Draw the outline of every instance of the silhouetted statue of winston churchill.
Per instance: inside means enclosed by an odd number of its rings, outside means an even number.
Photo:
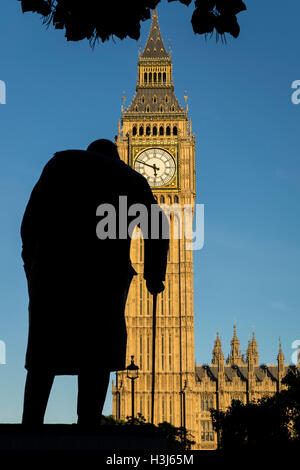
[[[25,365],[27,373],[22,424],[42,424],[50,392],[55,375],[78,375],[78,400],[77,404],[78,424],[93,425],[99,424],[109,381],[109,372],[125,369],[126,340],[127,336],[124,312],[129,287],[135,272],[130,261],[130,247],[131,237],[126,234],[130,221],[134,227],[137,215],[127,217],[125,234],[120,221],[126,214],[119,207],[120,196],[127,196],[127,208],[135,204],[143,204],[147,208],[149,216],[149,237],[144,244],[144,276],[149,292],[156,293],[163,292],[169,241],[161,232],[156,239],[151,239],[150,233],[152,204],[158,207],[146,179],[120,160],[116,146],[110,141],[102,139],[91,143],[87,151],[69,150],[56,153],[45,166],[40,177],[33,190],[22,221],[21,234],[23,245],[22,252],[29,293],[29,331]],[[114,208],[116,217],[112,219],[112,234],[106,238],[97,236],[96,229],[100,219],[96,214],[97,209],[102,203]],[[166,216],[161,213],[161,223],[169,228]],[[118,235],[121,228],[124,236]]]

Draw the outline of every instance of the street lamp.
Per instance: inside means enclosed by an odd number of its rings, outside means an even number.
[[[139,368],[138,366],[134,364],[134,357],[132,354],[131,358],[131,362],[130,365],[127,366],[127,379],[128,377],[131,381],[131,385],[132,403],[132,425],[134,422],[134,382],[138,377],[139,376],[138,373]]]
[[[121,418],[120,407],[121,409],[120,396],[120,390],[121,390],[123,385],[123,381],[121,379],[120,384],[119,386],[118,381],[118,376],[116,373],[116,416],[117,420],[120,420]]]
[[[181,393],[182,407],[182,415],[183,429],[183,438],[185,448],[186,446],[186,398],[185,391],[187,387],[187,380],[184,381],[184,386],[180,393]]]

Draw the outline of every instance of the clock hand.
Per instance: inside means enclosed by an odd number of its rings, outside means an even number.
[[[159,170],[159,168],[157,167],[155,163],[154,163],[153,167],[154,171],[154,175],[156,178],[157,174],[157,170]]]
[[[156,177],[156,171],[160,169],[155,165],[155,162],[154,165],[152,165],[148,164],[139,160],[136,160],[136,162],[140,163],[146,166],[150,167],[154,169],[154,173]]]

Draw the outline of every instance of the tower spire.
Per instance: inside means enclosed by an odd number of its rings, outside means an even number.
[[[175,95],[172,73],[172,60],[165,47],[163,41],[158,22],[157,12],[154,8],[152,16],[152,23],[146,45],[142,53],[139,54],[138,65],[138,72],[136,89],[136,93],[129,107],[123,110],[122,118],[130,117],[130,119],[134,117],[140,117],[143,113],[143,118],[146,116],[150,118],[156,117],[160,119],[170,115],[170,114],[188,121],[187,110],[181,107]]]
[[[143,52],[141,56],[142,58],[169,59],[170,61],[170,57],[164,45],[159,26],[158,20],[157,9],[155,8],[152,15],[152,22],[147,42]]]

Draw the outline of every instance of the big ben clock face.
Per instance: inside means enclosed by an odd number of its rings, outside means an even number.
[[[151,187],[158,187],[163,186],[169,183],[172,179],[175,173],[176,169],[175,161],[171,155],[166,151],[162,149],[158,148],[152,148],[144,151],[139,154],[134,163],[134,169],[140,173],[146,178],[148,182]]]

